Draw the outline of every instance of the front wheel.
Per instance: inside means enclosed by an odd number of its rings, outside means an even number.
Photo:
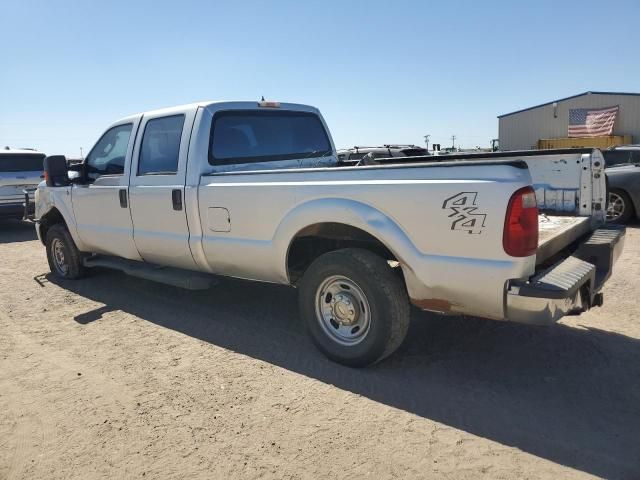
[[[49,229],[46,235],[46,248],[48,264],[52,273],[61,278],[66,279],[76,279],[82,277],[84,273],[84,267],[82,263],[81,253],[77,248],[69,232],[65,226],[61,224],[56,224]]]
[[[299,309],[315,345],[328,357],[336,362],[355,367],[362,367],[378,362],[394,352],[401,344],[405,337],[409,326],[410,308],[406,292],[400,276],[396,274],[384,259],[366,250],[353,248],[329,252],[316,259],[306,271],[299,285]]]

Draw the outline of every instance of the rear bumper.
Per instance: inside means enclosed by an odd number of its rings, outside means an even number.
[[[7,219],[7,218],[18,219],[22,219],[24,214],[24,205],[21,203],[11,203],[7,204],[0,204],[0,218]],[[32,208],[30,213],[33,213],[33,208]]]
[[[506,316],[508,320],[530,324],[550,324],[569,314],[577,314],[602,304],[601,288],[611,275],[613,267],[623,248],[625,237],[625,228],[612,226],[598,229],[585,241],[581,243],[572,255],[560,261],[551,267],[527,280],[510,280],[507,286],[506,299]]]

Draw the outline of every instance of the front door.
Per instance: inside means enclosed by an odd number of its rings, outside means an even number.
[[[156,114],[145,116],[140,127],[142,133],[136,141],[130,175],[130,186],[129,190],[131,215],[134,227],[133,238],[138,251],[144,260],[148,262],[184,268],[196,268],[189,246],[189,231],[185,211],[184,194],[187,157],[191,127],[195,113],[186,111],[169,114]]]
[[[71,190],[74,214],[77,224],[77,233],[88,251],[123,257],[136,260],[141,260],[133,240],[133,230],[127,197],[129,164],[133,147],[136,128],[139,122],[139,117],[128,122],[111,127],[100,139],[85,159],[85,169],[86,181],[81,184],[74,184]]]

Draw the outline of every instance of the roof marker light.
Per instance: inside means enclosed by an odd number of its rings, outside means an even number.
[[[258,104],[259,107],[270,108],[280,108],[280,102],[261,100]]]

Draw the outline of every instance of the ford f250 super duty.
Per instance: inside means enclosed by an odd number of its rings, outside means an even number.
[[[411,303],[423,310],[537,324],[553,323],[566,314],[576,314],[602,302],[601,290],[622,248],[625,229],[605,226],[606,190],[602,154],[596,150],[565,150],[448,156],[445,162],[438,157],[377,159],[350,165],[341,164],[325,122],[317,109],[305,105],[264,102],[205,102],[132,115],[113,124],[98,141],[82,164],[70,167],[62,155],[45,158],[45,179],[36,192],[36,228],[53,274],[66,279],[80,278],[87,267],[112,267],[140,277],[189,288],[209,288],[213,274],[297,286],[300,314],[318,348],[334,361],[362,367],[380,360],[396,350],[407,333]]]

